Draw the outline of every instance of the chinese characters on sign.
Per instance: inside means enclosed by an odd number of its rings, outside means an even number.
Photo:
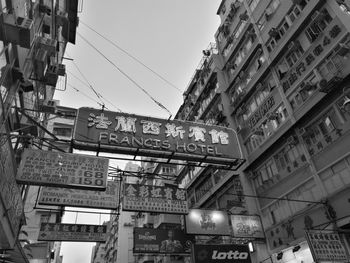
[[[315,262],[320,262],[324,261],[331,262],[346,262],[350,259],[347,256],[346,249],[342,243],[341,238],[339,234],[335,232],[315,231],[308,230],[306,233],[307,238],[310,249],[314,257]]]
[[[66,241],[89,242],[105,242],[107,235],[106,230],[107,232],[107,225],[96,225],[74,224],[70,224],[48,223],[41,223],[39,234],[38,241]]]
[[[119,201],[120,181],[108,181],[106,190],[104,191],[81,190],[75,189],[61,188],[47,187],[43,187],[40,193],[38,204],[40,205],[56,205],[78,207],[85,207],[103,209],[117,209],[119,206]]]
[[[180,214],[184,214],[188,213],[188,208],[186,194],[186,190],[175,187],[170,186],[164,187],[160,186],[144,185],[140,185],[132,184],[124,183],[123,207],[122,205],[123,210],[135,211],[152,212],[165,213]]]
[[[22,159],[18,171],[16,179],[21,183],[36,185],[59,186],[63,187],[89,189],[102,190],[106,189],[109,159],[94,156],[66,153],[29,149],[25,149],[22,155]]]
[[[75,148],[91,150],[97,149],[110,152],[125,154],[136,154],[141,156],[158,157],[166,158],[171,156],[174,159],[198,161],[203,161],[207,163],[215,163],[227,165],[231,165],[236,168],[243,164],[242,154],[238,144],[237,135],[233,130],[226,127],[211,126],[200,123],[186,122],[185,121],[160,119],[114,112],[106,111],[101,112],[100,110],[88,108],[79,108],[75,130],[73,137],[73,143]]]
[[[243,238],[264,238],[264,232],[262,226],[261,221],[259,216],[249,215],[232,215],[230,216],[231,220],[231,224],[233,229],[233,235],[234,237]]]

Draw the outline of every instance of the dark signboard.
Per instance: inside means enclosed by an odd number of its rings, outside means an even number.
[[[230,218],[233,231],[233,236],[239,238],[265,238],[264,233],[262,225],[260,218],[260,216],[256,215],[231,215]]]
[[[107,225],[97,225],[75,224],[71,224],[49,223],[41,223],[39,232],[38,241],[60,241],[83,242],[105,242],[107,237]]]
[[[208,235],[230,235],[230,229],[229,224],[228,217],[227,213],[221,211],[209,210],[194,209],[190,209],[188,215],[185,216],[186,230],[187,234]]]
[[[243,164],[242,154],[235,131],[226,127],[216,126],[211,126],[200,123],[161,119],[117,112],[105,111],[89,108],[79,108],[73,139],[73,144],[76,149],[96,150],[124,154],[143,156],[195,161],[228,165],[232,166],[232,169],[237,168]]]
[[[192,238],[186,235],[183,231],[176,229],[158,229],[138,228],[134,228],[134,246],[133,253],[149,253],[153,254],[157,253],[168,254],[189,254],[191,251]]]
[[[194,262],[199,263],[218,263],[216,262],[225,263],[251,263],[251,260],[248,246],[246,245],[227,244],[213,245],[197,245],[196,243],[193,247]]]
[[[46,187],[42,187],[38,201],[39,205],[65,206],[78,207],[82,207],[102,209],[111,209],[115,210],[119,207],[119,203],[120,181],[108,181],[106,190],[104,191],[83,190],[64,188]]]
[[[306,233],[307,240],[315,262],[348,262],[350,258],[348,257],[347,253],[340,236],[337,232],[332,232],[325,230],[326,231],[316,230],[307,230]]]
[[[122,208],[126,211],[132,211],[155,212],[161,213],[184,214],[188,214],[188,207],[186,195],[186,190],[173,186],[166,186],[166,187],[150,185],[141,185],[124,183],[124,187],[123,202]]]
[[[22,159],[18,171],[16,179],[18,182],[31,185],[56,186],[85,189],[106,190],[109,160],[105,158],[88,155],[75,154],[40,150],[29,149],[25,149],[22,155]]]

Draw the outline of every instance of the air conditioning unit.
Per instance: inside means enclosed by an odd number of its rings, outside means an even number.
[[[271,17],[273,15],[273,11],[269,8],[267,8],[265,12],[265,19],[268,21]]]
[[[51,113],[56,113],[57,109],[57,105],[56,101],[50,100],[46,100],[48,101],[44,101],[41,106],[40,109],[42,112]]]
[[[218,111],[223,112],[223,103],[222,105],[221,103],[217,105],[218,109]]]
[[[58,71],[57,72],[59,76],[64,76],[66,73],[66,68],[64,64],[58,64]]]
[[[52,64],[54,65],[49,65],[45,73],[44,79],[46,84],[55,87],[57,83],[58,79],[58,65],[56,64]]]
[[[1,16],[0,21],[3,21],[2,28],[3,26],[3,30],[1,30],[0,40],[7,41],[25,48],[30,48],[31,45],[34,39],[34,23],[32,19],[16,16],[14,14],[2,13]]]
[[[41,79],[44,77],[44,73],[47,67],[47,51],[43,49],[38,49],[34,57],[34,67],[35,73],[36,73],[38,78]]]
[[[57,40],[52,39],[44,37],[38,37],[38,42],[37,42],[39,47],[47,51],[49,56],[50,56],[56,53],[57,41]]]

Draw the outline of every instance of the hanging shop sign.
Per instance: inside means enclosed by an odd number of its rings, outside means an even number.
[[[125,183],[123,189],[124,189],[122,205],[123,210],[128,211],[156,212],[159,213],[184,214],[188,214],[188,207],[186,195],[186,190],[174,186],[170,186],[162,187],[164,186],[143,185],[131,184]]]
[[[337,232],[333,232],[316,230],[307,230],[306,233],[307,240],[315,262],[324,262],[322,261],[331,262],[348,262],[350,259],[347,255],[346,250],[342,242],[341,237]]]
[[[188,215],[185,216],[186,230],[187,234],[208,235],[230,235],[230,230],[228,217],[227,213],[221,211],[209,210],[194,209],[190,209]]]
[[[81,207],[101,209],[110,209],[114,210],[119,207],[120,181],[108,181],[106,190],[104,191],[82,190],[65,188],[45,187],[41,188],[40,195],[38,201],[39,205],[66,206],[77,207]]]
[[[83,242],[105,242],[107,237],[107,225],[97,225],[75,224],[71,224],[49,223],[41,223],[39,232],[38,241],[60,241]]]
[[[77,154],[47,151],[30,149],[25,149],[22,155],[22,159],[18,171],[16,178],[18,182],[31,185],[52,186],[97,190],[106,190],[109,159],[94,156]]]
[[[15,174],[16,165],[10,138],[8,134],[8,129],[6,124],[3,124],[0,130],[0,194],[0,204],[2,212],[0,219],[0,234],[0,245],[1,249],[12,249],[15,244],[16,238],[19,232],[21,219],[24,218],[23,203],[20,190],[15,179]]]
[[[231,225],[233,230],[233,236],[239,238],[265,238],[264,233],[261,221],[259,216],[255,215],[231,215],[230,217],[231,221]]]
[[[240,263],[251,263],[251,260],[248,246],[246,245],[227,244],[213,245],[203,245],[195,244],[193,247],[194,262],[199,263],[218,263],[216,262],[225,263],[233,263],[231,262]]]
[[[206,163],[213,163],[217,164],[228,165],[233,169],[237,168],[243,164],[242,154],[235,131],[226,127],[216,126],[211,126],[200,123],[188,122],[176,120],[169,120],[115,112],[105,111],[89,108],[80,108],[78,112],[76,124],[73,137],[73,144],[75,148],[89,150],[97,150],[122,154],[128,154],[132,155],[195,161]]]
[[[138,228],[134,228],[134,246],[133,253],[149,253],[156,254],[154,253],[171,254],[189,254],[191,251],[192,238],[184,233],[182,230],[174,229],[158,229]]]

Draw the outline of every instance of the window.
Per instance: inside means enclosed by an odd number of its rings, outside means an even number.
[[[295,5],[292,9],[289,13],[288,12],[287,18],[288,16],[291,21],[292,22],[293,22],[298,18],[301,13],[301,12],[298,5]]]
[[[249,5],[250,8],[252,12],[254,11],[260,1],[261,0],[252,0],[250,4]]]
[[[60,136],[71,137],[72,135],[72,128],[70,127],[54,127],[53,130],[53,134],[56,135]]]
[[[323,11],[317,11],[314,13],[314,17],[312,21],[308,27],[306,29],[305,33],[310,43],[314,42],[322,33],[327,26],[332,20],[333,19],[330,15],[328,11],[325,9],[321,10]]]

